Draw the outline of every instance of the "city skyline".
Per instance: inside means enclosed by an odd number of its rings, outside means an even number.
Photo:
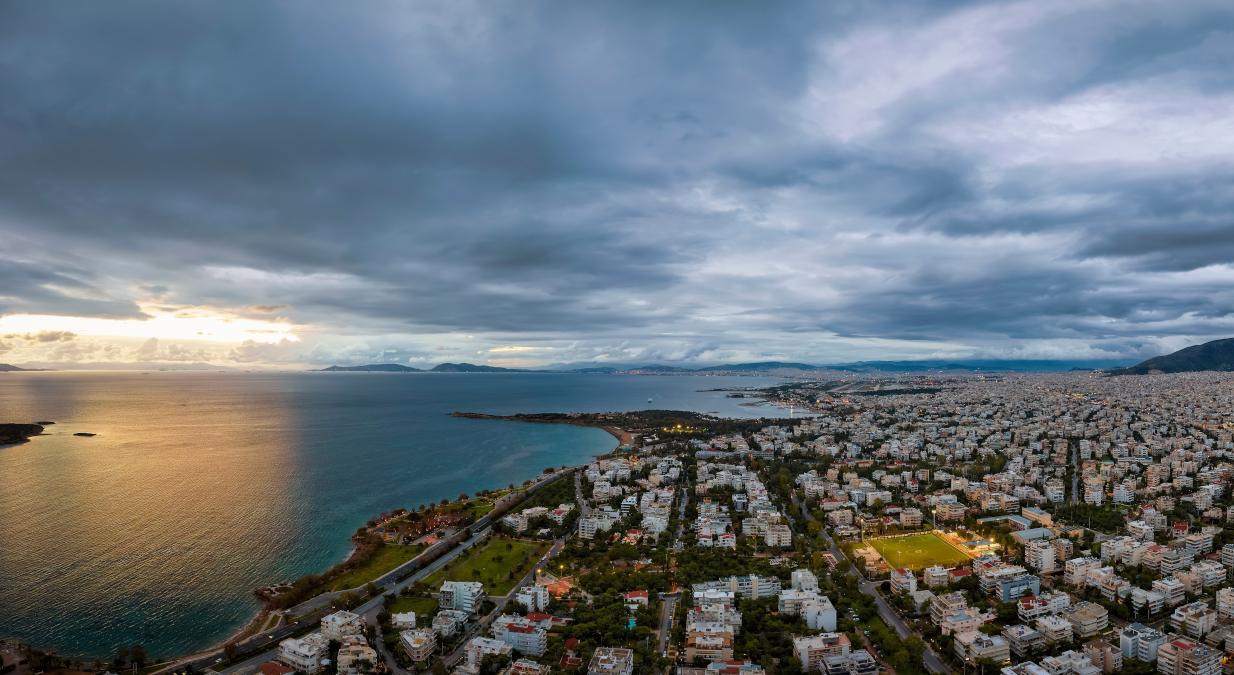
[[[190,363],[283,368],[391,362],[426,369],[447,361],[527,368],[561,363],[702,365],[765,361],[832,363],[878,360],[1069,360],[1126,364],[1233,334],[1230,203],[1230,6],[1213,2],[777,3],[772,5],[495,3],[175,5],[132,2],[105,5],[10,5],[0,13],[0,362],[66,368],[103,363]]]

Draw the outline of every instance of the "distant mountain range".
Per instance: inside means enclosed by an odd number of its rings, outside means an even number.
[[[357,366],[332,366],[313,372],[447,372],[492,373],[509,372],[540,373],[681,375],[735,373],[766,373],[790,375],[795,372],[819,375],[843,372],[869,373],[886,372],[965,371],[1060,372],[1074,370],[1108,369],[1114,366],[1129,365],[1130,361],[1063,361],[1017,360],[949,361],[934,360],[930,361],[878,361],[815,365],[802,363],[774,361],[730,364],[693,368],[655,364],[617,364],[598,366],[580,363],[566,364],[555,364],[539,370],[506,368],[466,363],[442,363],[428,371],[398,364],[376,364]]]
[[[1182,349],[1173,353],[1148,359],[1134,366],[1110,371],[1109,375],[1137,375],[1159,373],[1172,373],[1206,371],[1234,371],[1234,338],[1216,340]]]
[[[330,367],[310,372],[398,372],[402,373],[411,372],[481,372],[485,373],[500,372],[536,372],[523,370],[464,363],[442,363],[427,371],[397,364],[375,364],[359,366],[340,366],[334,365]]]

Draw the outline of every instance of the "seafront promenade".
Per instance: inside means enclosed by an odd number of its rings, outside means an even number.
[[[414,559],[387,573],[373,582],[380,588],[378,593],[351,611],[367,617],[375,623],[376,614],[382,609],[382,597],[390,593],[396,594],[403,589],[430,576],[465,553],[490,534],[491,515],[498,513],[500,509],[496,508],[472,524],[473,535],[401,581],[395,581],[399,576],[440,552],[440,548],[450,546],[452,541],[442,541],[427,549]],[[290,622],[268,631],[262,631],[236,643],[238,654],[255,654],[243,661],[213,672],[231,674],[250,666],[258,665],[276,659],[279,641],[315,630],[319,619],[318,613],[328,609],[331,602],[347,591],[332,591],[320,594],[284,612]],[[208,650],[171,661],[165,667],[150,674],[157,675],[181,671],[188,665],[198,671],[217,666],[223,658],[223,647],[219,645]],[[498,507],[517,497],[523,498],[567,476],[574,476],[579,467],[567,467],[519,492],[506,495],[498,500]],[[505,605],[509,596],[500,598],[495,612],[478,623],[475,630],[481,630]],[[557,541],[549,553],[550,558],[561,550],[561,541]],[[510,593],[514,593],[524,584],[520,581]],[[540,565],[536,565],[527,575],[533,575]]]

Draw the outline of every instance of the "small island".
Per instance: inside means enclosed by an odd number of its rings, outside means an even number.
[[[0,425],[0,445],[7,445],[27,442],[29,437],[38,435],[42,433],[44,429],[40,424],[22,424],[4,423]]]

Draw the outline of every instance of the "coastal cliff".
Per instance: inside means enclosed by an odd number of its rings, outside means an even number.
[[[0,445],[6,445],[26,442],[30,436],[34,436],[43,432],[44,428],[36,424],[0,424]]]

